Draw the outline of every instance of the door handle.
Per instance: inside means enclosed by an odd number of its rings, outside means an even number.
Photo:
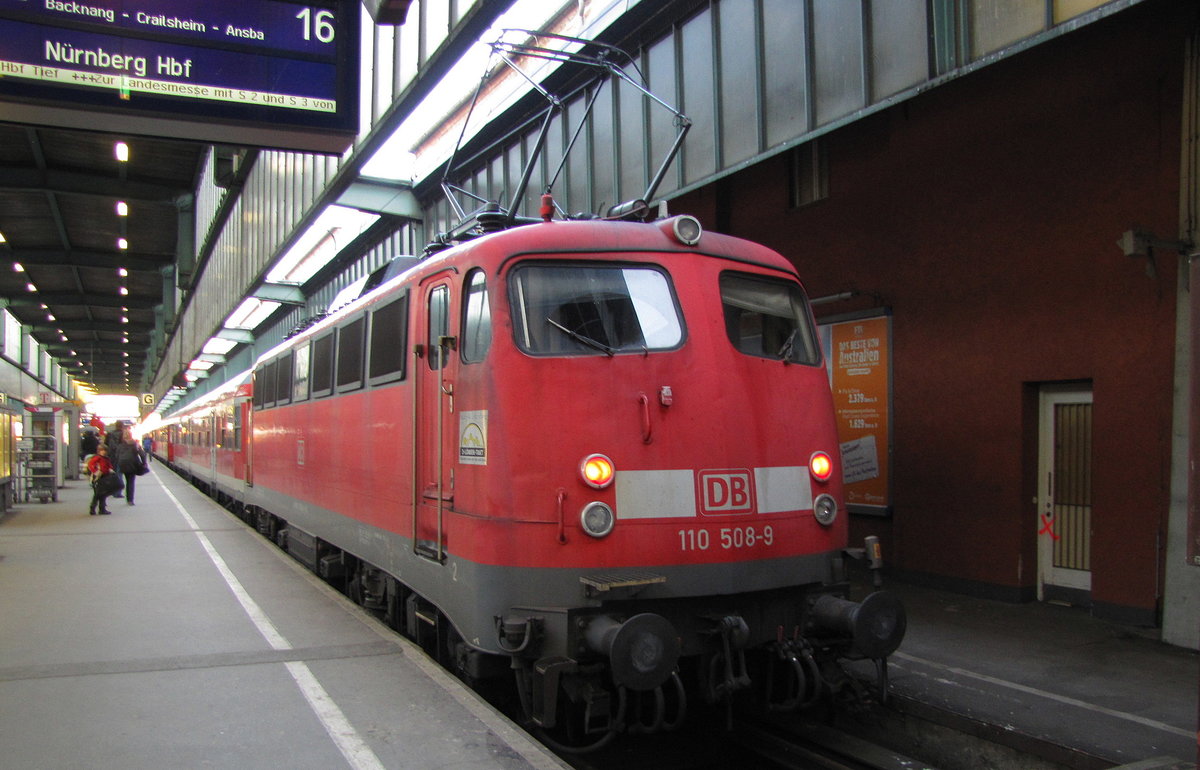
[[[638,398],[642,421],[642,437],[643,443],[648,444],[652,442],[652,428],[650,410],[649,406],[650,400],[648,396],[644,393],[640,393]]]

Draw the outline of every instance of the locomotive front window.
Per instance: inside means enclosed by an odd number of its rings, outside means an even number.
[[[619,352],[641,352],[676,348],[683,340],[683,327],[667,274],[653,268],[647,267],[554,264],[550,265],[525,265],[514,270],[511,285],[514,327],[519,345],[527,352],[545,355],[613,355]]]
[[[749,355],[801,364],[818,364],[820,359],[804,293],[798,284],[743,274],[725,273],[719,278],[726,329],[730,340],[738,350]]]

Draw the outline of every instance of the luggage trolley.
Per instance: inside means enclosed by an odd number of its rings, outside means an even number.
[[[18,443],[17,462],[17,497],[27,502],[36,497],[43,503],[50,501],[57,502],[57,450],[55,444],[55,437],[50,435],[34,435],[20,439]]]

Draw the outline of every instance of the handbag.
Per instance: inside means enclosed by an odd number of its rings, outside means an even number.
[[[110,472],[103,475],[93,483],[93,487],[98,495],[105,496],[112,495],[124,489],[124,483],[119,474],[115,472]]]
[[[149,467],[144,459],[139,461],[139,465],[135,471],[136,476],[143,476],[149,472]]]

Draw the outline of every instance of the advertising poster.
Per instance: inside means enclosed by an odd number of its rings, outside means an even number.
[[[847,504],[851,512],[884,515],[890,511],[889,476],[890,423],[890,316],[877,316],[821,325],[821,336],[829,372],[841,446]]]

